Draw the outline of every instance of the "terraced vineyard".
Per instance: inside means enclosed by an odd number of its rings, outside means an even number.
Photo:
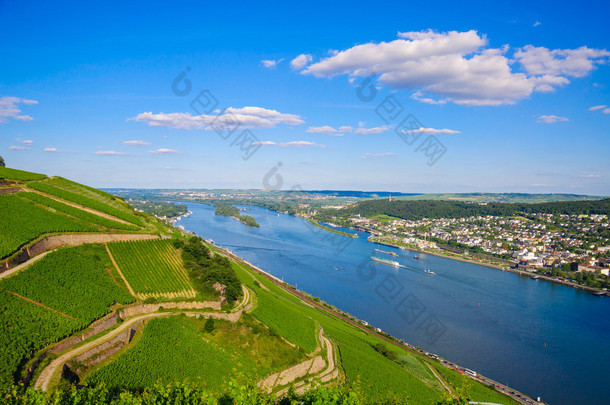
[[[109,243],[108,247],[119,268],[134,291],[139,294],[142,298],[156,296],[179,296],[194,297],[195,293],[180,257],[180,253],[172,244],[170,240],[148,240],[144,241],[122,242]]]
[[[43,181],[38,181],[27,183],[30,188],[49,194],[64,200],[68,201],[108,214],[140,226],[144,225],[142,219],[134,214],[132,208],[127,204],[116,197],[104,192],[58,177],[54,177]]]
[[[40,206],[19,197],[13,194],[4,194],[0,196],[0,211],[2,214],[2,219],[0,222],[0,258],[4,258],[13,253],[25,244],[46,233],[61,232],[88,232],[97,231],[98,228],[82,221],[54,213]],[[7,216],[5,213],[11,213]]]
[[[0,281],[0,329],[4,332],[0,333],[0,386],[6,386],[17,371],[22,360],[28,358],[32,350],[37,350],[73,334],[110,310],[108,306],[116,302],[127,303],[133,301],[133,297],[123,288],[114,283],[106,270],[111,264],[103,245],[85,245],[78,247],[60,249],[47,255],[27,268],[16,274]]]
[[[112,264],[104,246],[100,244],[91,244],[76,247],[64,248],[50,253],[24,270],[10,277],[0,281],[0,288],[13,292],[43,304],[80,320],[82,327],[109,312],[109,306],[116,302],[126,304],[135,301],[128,291],[113,281],[109,274]]]
[[[0,179],[4,179],[20,181],[40,180],[46,178],[46,175],[25,171],[9,168],[4,167],[0,167]]]

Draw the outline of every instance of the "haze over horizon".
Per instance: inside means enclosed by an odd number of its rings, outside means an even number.
[[[171,6],[158,2],[57,3],[8,1],[0,3],[1,51],[4,56],[0,71],[0,153],[10,167],[62,176],[99,188],[226,188],[265,189],[265,178],[282,177],[282,189],[387,191],[410,193],[511,192],[609,195],[610,63],[608,9],[604,2],[522,2],[458,4],[444,1],[433,6],[380,2],[375,5],[311,2],[304,6],[277,4],[177,2]]]

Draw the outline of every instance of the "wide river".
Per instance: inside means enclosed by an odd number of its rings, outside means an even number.
[[[262,226],[258,228],[247,227],[233,218],[214,215],[214,208],[206,205],[188,203],[188,209],[194,214],[176,223],[200,236],[228,249],[266,271],[303,290],[393,335],[454,362],[551,404],[610,404],[610,297],[598,297],[583,291],[486,267],[430,255],[420,254],[368,242],[366,233],[358,233],[359,238],[349,238],[312,227],[304,219],[255,207],[242,207]],[[397,261],[404,266],[399,268],[370,261],[371,256]],[[397,253],[393,257],[376,249]],[[436,275],[425,274],[426,268]]]

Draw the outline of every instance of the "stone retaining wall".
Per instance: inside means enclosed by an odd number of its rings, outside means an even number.
[[[158,312],[160,308],[167,309],[202,309],[209,308],[215,310],[221,310],[221,304],[217,301],[206,301],[204,302],[169,302],[149,304],[141,304],[130,306],[121,310],[118,315],[123,319],[138,315]]]
[[[60,247],[69,246],[77,246],[89,243],[103,243],[121,241],[146,240],[159,238],[159,235],[143,234],[65,234],[63,235],[53,235],[46,237],[35,243],[22,249],[15,257],[10,260],[4,261],[0,267],[0,273],[26,261],[46,251],[52,250]]]

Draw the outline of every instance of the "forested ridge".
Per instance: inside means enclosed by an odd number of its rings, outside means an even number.
[[[369,200],[360,202],[338,211],[338,216],[353,216],[358,214],[367,217],[383,214],[409,220],[418,220],[424,218],[462,218],[474,216],[512,216],[522,214],[538,213],[575,215],[610,214],[610,198],[601,200],[537,203],[532,204],[524,203],[492,203],[484,204],[449,201],[428,200],[414,201],[390,201],[383,199]]]

